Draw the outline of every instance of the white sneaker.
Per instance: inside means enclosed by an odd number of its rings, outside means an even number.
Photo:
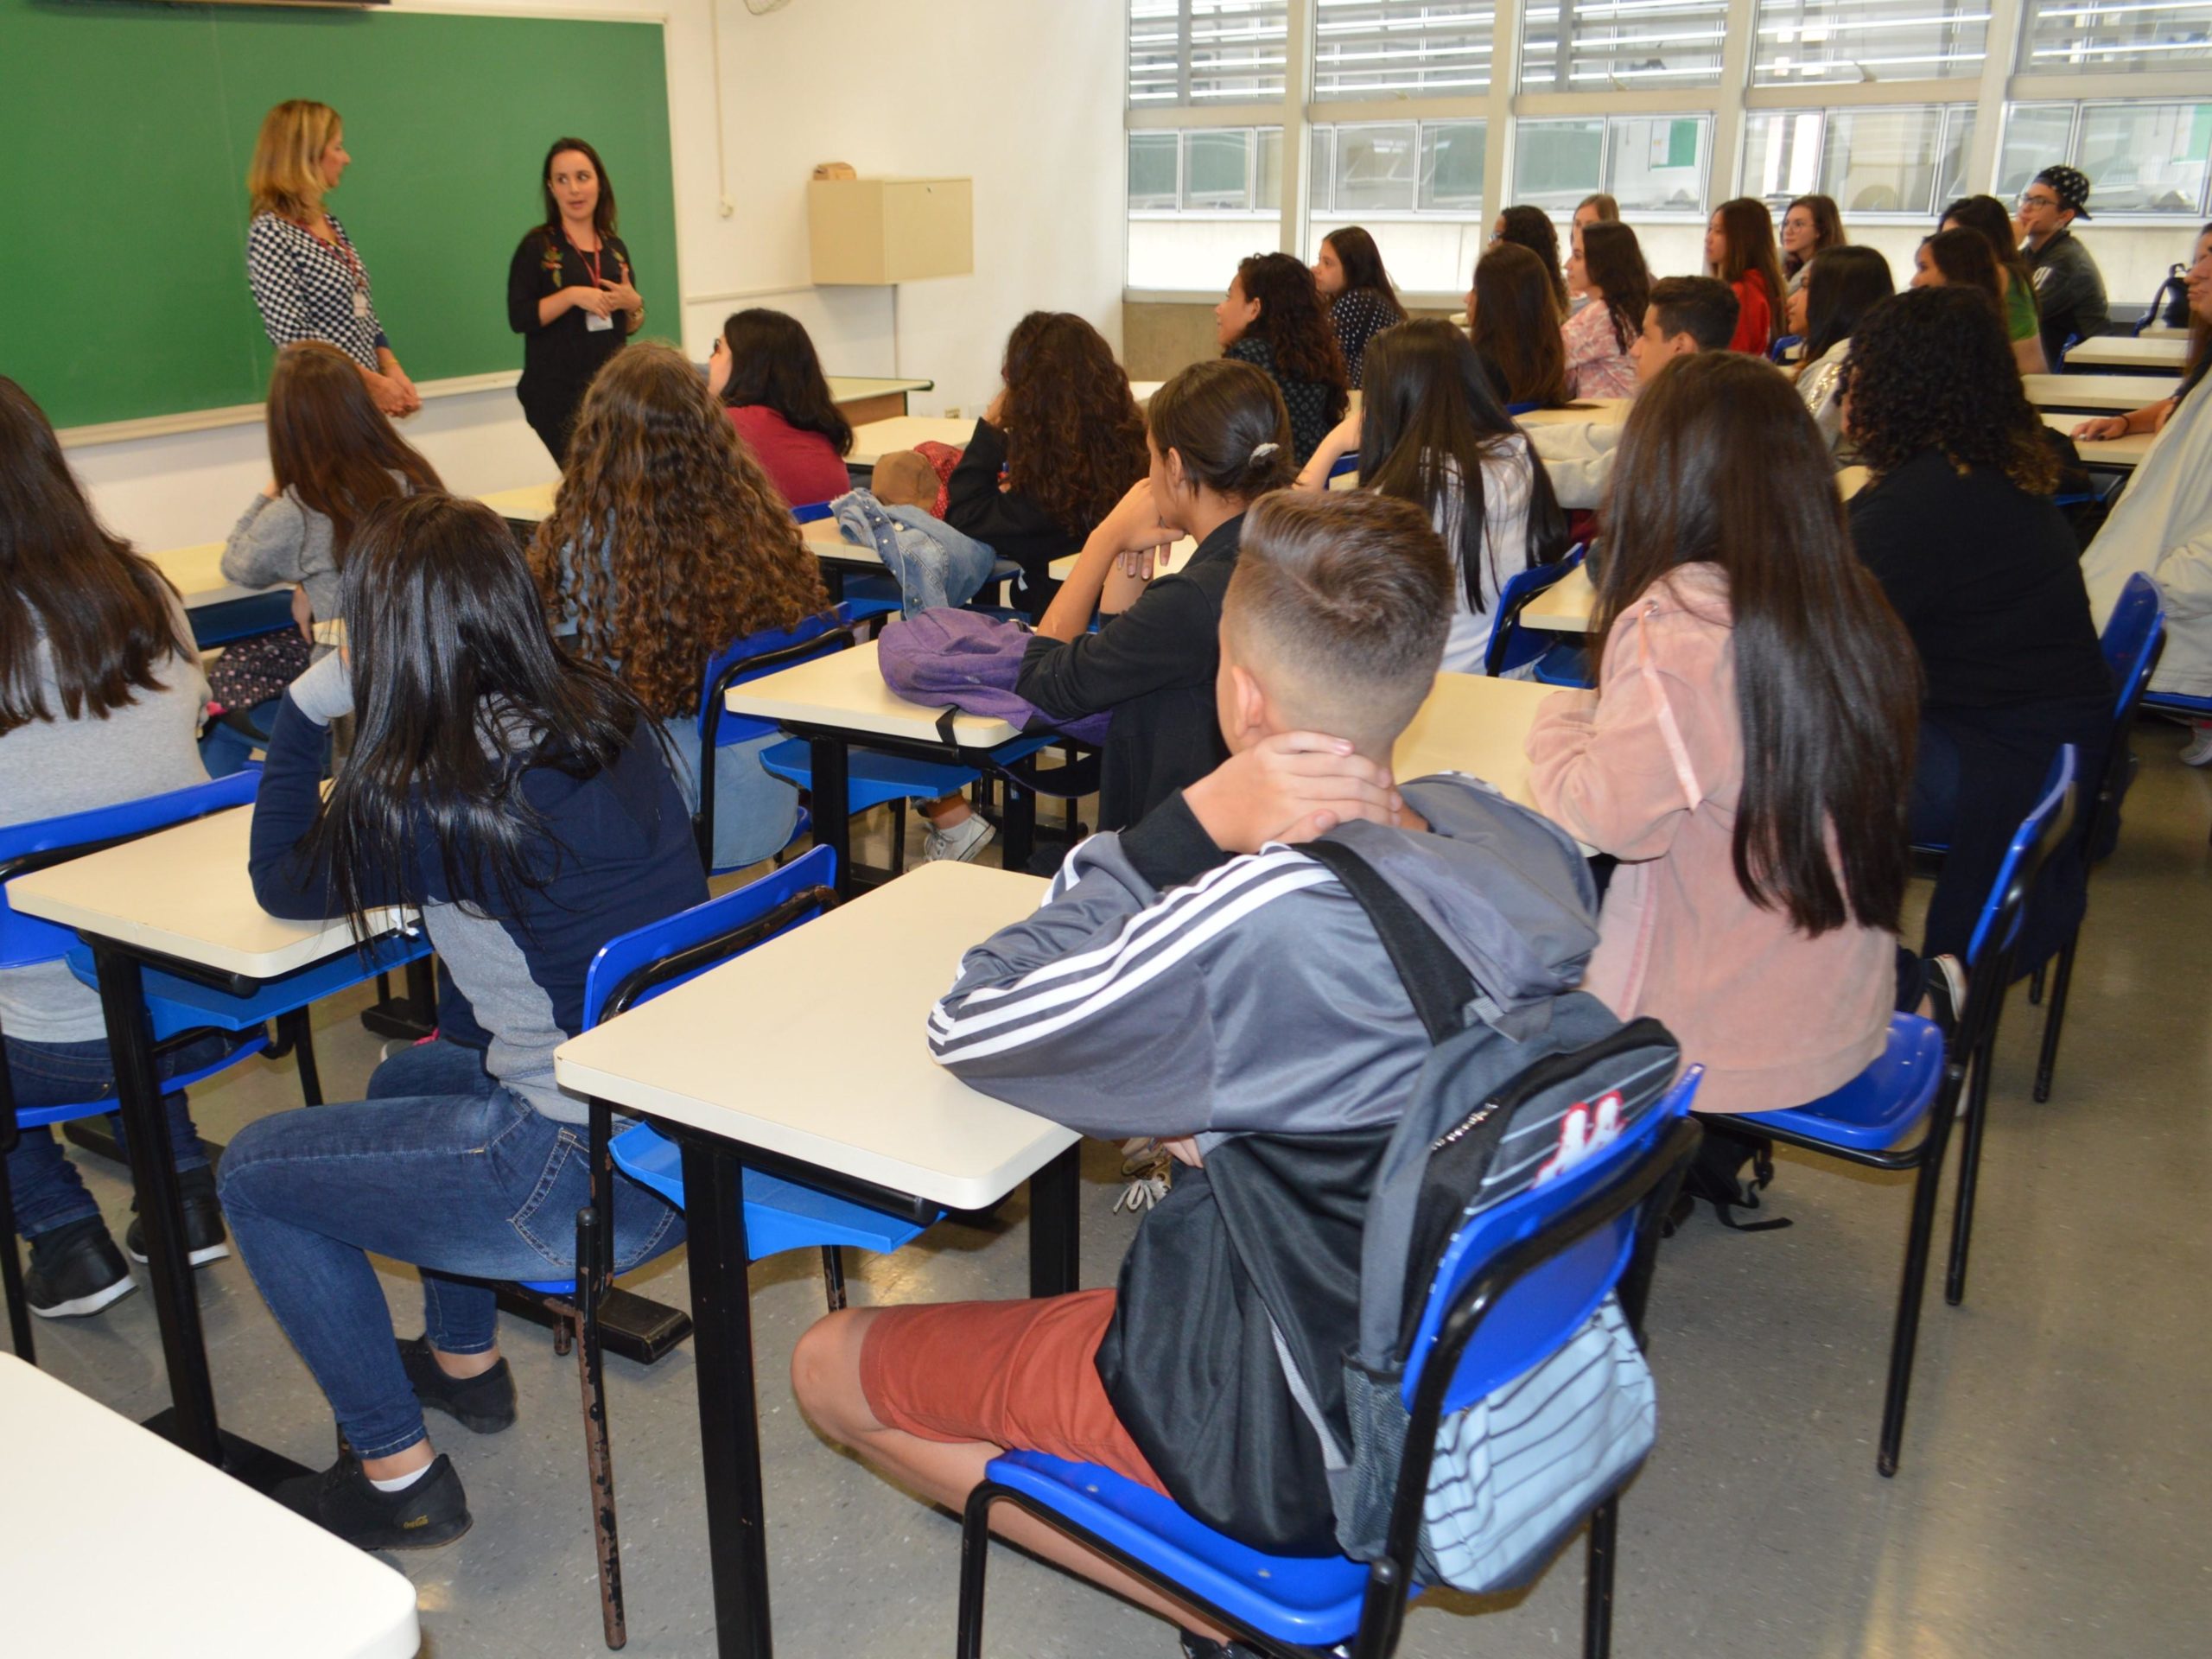
[[[931,827],[926,834],[920,861],[925,862],[943,861],[973,861],[995,835],[995,828],[980,813],[973,813],[946,830]]]
[[[2212,722],[2200,722],[2193,724],[2191,740],[2180,753],[2179,758],[2183,764],[2195,767],[2200,767],[2212,763]]]

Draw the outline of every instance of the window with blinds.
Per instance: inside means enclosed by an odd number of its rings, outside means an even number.
[[[1742,158],[1743,193],[1765,200],[1779,218],[1791,199],[1816,192],[1835,199],[1847,219],[1888,214],[1925,221],[1961,194],[1966,194],[1967,162],[1977,111],[1973,104],[1894,108],[1752,111],[1747,119]]]
[[[1753,82],[1761,86],[1873,82],[1979,76],[1986,54],[1986,34],[1992,10],[1987,0],[1758,0],[1753,51]]]
[[[1495,0],[1315,0],[1313,88],[1317,99],[1468,95],[1487,91],[1491,82],[1493,33],[1496,18]]]
[[[1657,89],[1719,85],[1729,9],[1727,0],[1530,0],[1524,11],[1520,89],[1524,92],[1591,92],[1611,90]]]
[[[2113,215],[2157,216],[2196,220],[2202,217],[2212,174],[2212,103],[2130,101],[2007,105],[1999,162],[1999,194],[2015,200],[2041,168],[2063,161],[2081,168],[2091,181],[2089,208],[2101,224]]]
[[[2212,58],[2212,5],[2199,0],[2112,0],[2112,3],[2085,3],[2083,0],[2025,0],[2018,69],[2024,74],[2109,73],[2193,67]]]
[[[1284,92],[1287,37],[1287,0],[1131,0],[1128,44],[1128,100],[1133,106],[1196,105],[1280,99]]]

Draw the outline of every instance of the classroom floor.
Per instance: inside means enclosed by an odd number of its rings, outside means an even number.
[[[1768,1656],[2159,1656],[2202,1652],[2212,1598],[2204,1547],[2212,1442],[2202,1428],[2212,1344],[2202,1317],[2212,1249],[2201,1203],[2212,1181],[2212,1037],[2202,1001],[2212,941],[2212,776],[2180,766],[2178,728],[2145,722],[2121,850],[2098,875],[2053,1102],[2027,1099],[2039,1014],[2016,991],[2001,1040],[1969,1298],[1953,1310],[1931,1286],[1901,1473],[1880,1479],[1872,1449],[1906,1211],[1903,1180],[1788,1160],[1775,1198],[1791,1230],[1738,1236],[1701,1217],[1663,1249],[1649,1315],[1662,1425],[1657,1450],[1623,1503],[1618,1651],[1653,1659],[1768,1659]],[[811,1253],[764,1262],[753,1272],[776,1633],[791,1659],[890,1659],[951,1651],[957,1528],[817,1440],[792,1404],[784,1362],[823,1301]],[[419,1587],[428,1656],[601,1653],[573,1362],[555,1358],[547,1334],[510,1319],[502,1331],[523,1396],[520,1423],[486,1440],[431,1420],[465,1478],[477,1523],[454,1548],[396,1559]],[[642,1659],[712,1653],[693,1371],[688,1346],[652,1370],[607,1361],[630,1618],[629,1654]],[[332,1431],[322,1402],[234,1257],[199,1278],[218,1396],[227,1423],[304,1462],[328,1461]],[[1001,1548],[994,1557],[988,1652],[1064,1659],[1175,1654],[1173,1633],[1151,1618]],[[1442,1596],[1412,1612],[1401,1652],[1413,1659],[1578,1652],[1582,1561],[1578,1547],[1523,1599],[1495,1606]],[[1023,1200],[1016,1197],[994,1227],[941,1226],[898,1255],[851,1263],[855,1302],[1015,1296],[1026,1289]],[[166,1403],[152,1305],[142,1294],[90,1320],[41,1325],[41,1361],[59,1376],[135,1417]],[[289,1066],[256,1063],[194,1096],[198,1121],[213,1136],[298,1100]],[[1083,1221],[1084,1283],[1111,1283],[1133,1223],[1113,1211],[1118,1154],[1090,1146]],[[317,1046],[333,1098],[365,1079],[377,1056],[352,1000],[317,1010]],[[119,1236],[130,1192],[117,1169],[82,1159]],[[422,1328],[411,1272],[385,1264],[397,1330]],[[681,1305],[687,1294],[680,1263],[632,1285]],[[207,1594],[251,1593],[251,1563],[235,1583],[210,1583]]]

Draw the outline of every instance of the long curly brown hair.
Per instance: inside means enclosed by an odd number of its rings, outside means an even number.
[[[2049,494],[2056,484],[2059,467],[2044,435],[2044,424],[2027,399],[2005,328],[1982,290],[1959,286],[1909,289],[1879,303],[1859,319],[1841,375],[1850,435],[1860,459],[1878,478],[1896,471],[1925,452],[1937,451],[1955,468],[1986,467],[2028,493]]]
[[[1270,252],[1246,257],[1237,266],[1236,279],[1247,300],[1258,302],[1262,311],[1245,333],[1266,340],[1272,352],[1275,371],[1287,381],[1318,384],[1330,388],[1327,418],[1332,424],[1342,419],[1348,403],[1349,378],[1343,356],[1310,267],[1287,253]]]
[[[1007,439],[1008,488],[1034,501],[1071,537],[1086,537],[1149,467],[1144,420],[1109,343],[1087,321],[1073,314],[1037,311],[1023,316],[1009,335],[1001,369],[1007,392],[1001,416]]]
[[[612,667],[658,719],[696,714],[704,669],[714,653],[745,634],[791,626],[829,606],[817,569],[787,508],[692,367],[673,346],[647,342],[619,352],[595,377],[580,408],[553,513],[541,523],[529,549],[531,570],[556,626],[573,617],[579,654]]]

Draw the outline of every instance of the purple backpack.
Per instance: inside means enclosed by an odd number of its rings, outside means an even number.
[[[959,608],[930,608],[912,617],[889,622],[878,638],[879,666],[888,689],[906,700],[929,706],[950,704],[966,713],[1003,719],[1022,729],[1054,727],[1056,723],[1013,690],[1032,633],[1020,623]],[[1103,713],[1056,724],[1065,734],[1094,744],[1104,742],[1109,717]]]

